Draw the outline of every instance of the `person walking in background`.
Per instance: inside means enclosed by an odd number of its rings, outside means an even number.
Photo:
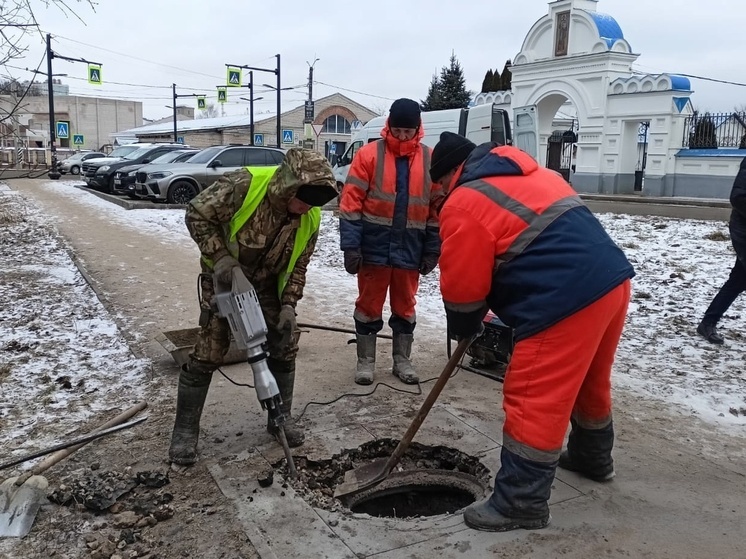
[[[746,157],[741,163],[739,171],[734,181],[730,196],[732,210],[729,222],[729,228],[732,244],[736,254],[736,259],[728,278],[710,304],[697,328],[697,332],[709,342],[720,345],[724,343],[724,339],[717,330],[717,324],[738,296],[746,290]]]
[[[440,247],[437,216],[437,208],[442,198],[441,190],[431,182],[429,174],[431,150],[420,142],[424,135],[418,103],[410,99],[398,99],[392,104],[386,126],[381,132],[382,140],[364,145],[355,155],[340,198],[340,232],[345,268],[349,273],[358,275],[359,295],[355,303],[354,318],[357,337],[357,359],[355,382],[362,385],[372,384],[374,377],[377,333],[383,328],[383,308],[388,291],[392,312],[389,323],[393,333],[393,372],[403,383],[414,384],[420,381],[410,359],[416,321],[415,298],[419,283],[419,274],[429,274],[437,265]]]

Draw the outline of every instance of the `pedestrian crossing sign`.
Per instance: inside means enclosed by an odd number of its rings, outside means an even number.
[[[256,133],[258,134],[254,134],[254,145],[257,146],[263,146],[264,144],[264,135],[260,133]]]
[[[235,68],[227,67],[227,86],[232,87],[241,87],[242,77],[242,72],[241,68]]]
[[[282,130],[282,143],[285,144],[293,144],[294,142],[294,131],[291,129],[286,129]]]
[[[197,96],[197,108],[201,110],[207,109],[206,108],[206,97],[204,96]]]
[[[96,85],[102,85],[101,67],[100,65],[88,64],[88,83]]]
[[[74,134],[73,137],[73,145],[84,145],[84,135],[82,134]]]
[[[56,123],[56,134],[59,139],[69,139],[69,123],[66,121],[60,121]]]
[[[217,94],[217,99],[219,103],[226,103],[227,101],[227,88],[225,87],[218,87]]]

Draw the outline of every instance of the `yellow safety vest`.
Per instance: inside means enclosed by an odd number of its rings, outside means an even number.
[[[269,183],[279,166],[272,166],[254,167],[245,167],[252,174],[252,181],[248,192],[241,206],[231,219],[228,229],[226,243],[229,251],[234,258],[238,258],[239,251],[236,236],[238,232],[253,214],[267,194]],[[278,279],[278,297],[281,297],[298,259],[305,249],[311,237],[320,228],[321,210],[317,207],[312,207],[307,213],[301,216],[300,225],[296,233],[292,254],[286,270]],[[204,257],[202,258],[211,269],[213,263]]]

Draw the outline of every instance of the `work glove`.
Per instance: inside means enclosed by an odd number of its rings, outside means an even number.
[[[224,255],[214,263],[213,274],[216,280],[221,283],[232,285],[232,270],[236,267],[240,267],[239,263],[236,259],[229,255]]]
[[[357,274],[361,267],[363,262],[362,253],[360,249],[353,250],[349,249],[344,251],[344,266],[347,272],[353,275]]]
[[[425,254],[422,258],[420,263],[419,270],[420,274],[424,276],[428,274],[434,270],[438,263],[439,258],[439,254]]]
[[[281,308],[277,324],[278,329],[282,332],[281,346],[285,347],[289,345],[297,327],[296,315],[295,310],[291,305],[283,305]]]

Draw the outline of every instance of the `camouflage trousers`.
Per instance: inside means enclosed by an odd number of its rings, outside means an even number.
[[[214,293],[214,286],[211,273],[203,264],[203,274],[199,276],[200,292],[200,306],[201,310],[199,319],[200,331],[193,351],[190,357],[206,365],[205,369],[214,369],[221,365],[224,357],[229,349],[232,335],[228,321],[218,316],[211,306]],[[290,342],[283,345],[283,334],[277,327],[281,305],[277,292],[277,286],[276,282],[271,285],[254,285],[268,329],[266,351],[273,360],[289,363],[293,363],[298,352],[297,339],[294,335],[290,337]]]

